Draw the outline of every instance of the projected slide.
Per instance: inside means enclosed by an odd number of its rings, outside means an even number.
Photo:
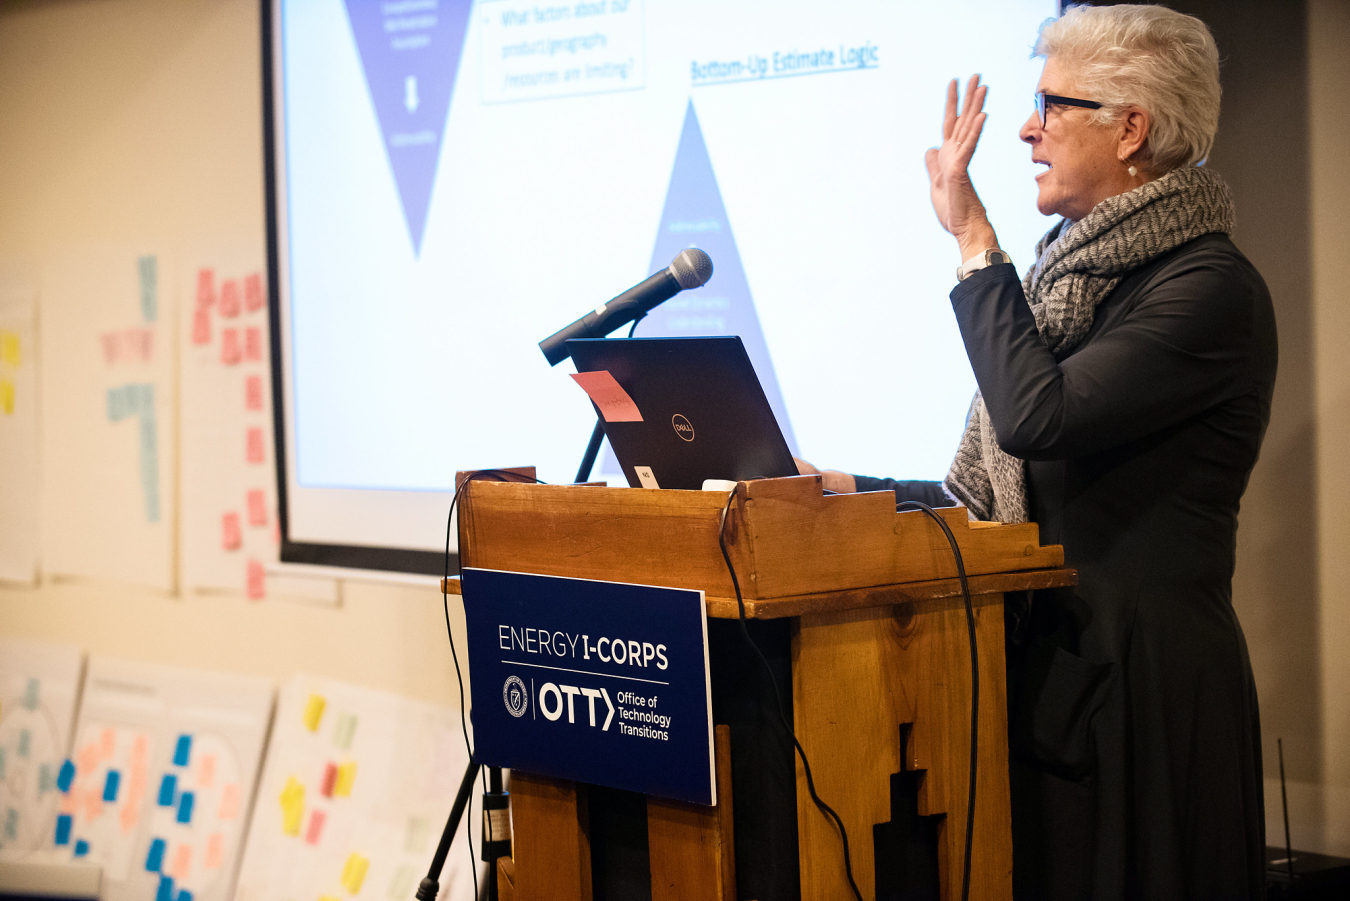
[[[547,482],[570,481],[595,418],[587,398],[567,376],[571,363],[549,368],[536,342],[661,268],[686,246],[701,246],[715,263],[711,282],[667,301],[638,326],[637,335],[740,335],[792,450],[820,465],[905,478],[941,478],[957,445],[974,384],[947,300],[960,254],[931,214],[922,152],[938,140],[945,82],[979,70],[990,85],[989,120],[972,172],[1005,247],[1023,269],[1048,222],[1035,212],[1035,168],[1015,133],[1029,113],[1039,64],[1028,57],[1038,24],[1057,10],[1054,0],[973,0],[958,4],[858,0],[827,5],[789,0],[573,0],[561,4],[528,0],[274,0],[274,45],[285,449],[292,540],[433,549],[444,540],[444,517],[456,470],[534,464]],[[607,450],[596,474],[623,484]]]

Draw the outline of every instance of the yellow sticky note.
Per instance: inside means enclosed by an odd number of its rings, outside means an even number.
[[[12,331],[0,330],[0,363],[13,367],[17,367],[21,364],[20,343],[18,334]]]
[[[356,773],[356,762],[348,762],[339,765],[333,790],[334,796],[346,797],[350,796]]]
[[[319,897],[318,901],[339,901],[341,900],[333,896],[324,895]]]
[[[289,776],[278,798],[282,809],[282,828],[285,835],[294,837],[300,834],[305,807],[304,802],[305,789],[303,785],[293,776]]]
[[[12,415],[14,411],[15,387],[13,383],[6,379],[0,379],[0,410],[2,410],[4,415]]]
[[[351,853],[344,864],[341,880],[344,887],[352,894],[359,893],[369,866],[369,860],[357,853]]]
[[[326,701],[321,695],[313,694],[308,699],[303,716],[303,720],[307,729],[312,732],[317,731],[326,706]]]

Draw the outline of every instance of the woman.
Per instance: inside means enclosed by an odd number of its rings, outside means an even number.
[[[1075,7],[1043,27],[1034,53],[1045,58],[1034,111],[1019,132],[1040,164],[1038,210],[1063,217],[1044,237],[1023,280],[1003,254],[966,171],[985,121],[985,88],[973,77],[958,115],[956,81],[949,86],[942,144],[926,157],[937,219],[958,241],[962,264],[951,301],[979,387],[958,452],[942,488],[980,519],[1040,522],[1043,542],[1064,544],[1066,563],[1080,571],[1076,590],[1038,593],[1022,611],[1010,612],[1008,657],[1015,889],[1021,899],[1263,898],[1263,803],[1257,703],[1245,642],[1231,605],[1237,513],[1268,419],[1277,359],[1273,312],[1263,280],[1228,238],[1234,221],[1228,190],[1219,177],[1201,167],[1218,126],[1218,52],[1203,22],[1156,6]],[[903,497],[936,501],[942,492],[935,483],[901,483],[828,472],[825,486],[839,490],[893,489]]]

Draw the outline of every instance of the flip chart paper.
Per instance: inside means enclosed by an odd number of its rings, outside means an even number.
[[[414,890],[435,848],[429,823],[443,823],[468,762],[456,710],[304,674],[290,681],[282,690],[236,893],[236,901],[284,901],[299,898],[403,898],[402,889]],[[467,901],[474,895],[462,830],[450,850],[438,897]],[[482,817],[476,797],[464,816],[477,827]]]
[[[0,810],[3,814],[3,831],[0,835],[0,861],[36,859],[54,842],[63,790],[74,780],[74,768],[67,760],[83,663],[83,652],[72,646],[0,637]]]
[[[40,529],[43,567],[53,574],[80,575],[170,590],[175,586],[174,555],[176,456],[171,450],[177,429],[176,377],[172,354],[156,352],[171,334],[173,295],[160,290],[159,275],[170,268],[161,254],[156,256],[155,321],[145,321],[143,248],[82,245],[54,255],[42,275],[41,381],[43,394],[40,424],[43,437]],[[120,333],[118,358],[108,363],[101,335]]]
[[[26,289],[0,287],[0,511],[0,579],[32,583],[36,579],[39,551],[39,422],[35,311],[36,293]]]
[[[231,882],[243,835],[242,818],[222,808],[227,795],[249,797],[256,779],[274,692],[268,680],[95,657],[90,660],[71,757],[74,772],[59,800],[70,820],[64,844],[59,830],[51,835],[51,853],[73,856],[78,842],[86,844],[85,858],[104,867],[104,901],[147,901],[172,881],[174,901],[184,892],[202,901],[224,901],[231,896]],[[208,781],[200,764],[208,755],[213,761]],[[110,800],[108,788],[115,772],[118,791]]]

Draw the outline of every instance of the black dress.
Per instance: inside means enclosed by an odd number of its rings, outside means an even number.
[[[1264,812],[1257,700],[1246,645],[1230,601],[1239,504],[1268,422],[1278,353],[1272,304],[1262,278],[1226,236],[1200,236],[1131,274],[1098,306],[1091,332],[1069,355],[1057,361],[1039,338],[1015,268],[1004,264],[977,272],[953,289],[951,303],[1001,447],[1029,463],[1030,512],[1046,544],[1063,544],[1067,563],[1080,571],[1077,589],[1037,593],[1022,609],[1010,608],[1008,653],[1015,887],[1019,899],[1255,899],[1264,898]],[[859,490],[893,489],[904,498],[936,501],[936,484],[859,478]]]

